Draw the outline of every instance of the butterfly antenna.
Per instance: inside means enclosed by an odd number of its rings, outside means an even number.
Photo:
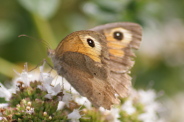
[[[33,37],[29,36],[25,34],[22,34],[17,37],[24,37],[22,36],[30,38],[34,40],[39,41],[43,44],[44,44],[44,45],[47,49],[51,49],[51,48],[48,43],[49,42],[44,41],[46,40],[37,39]]]

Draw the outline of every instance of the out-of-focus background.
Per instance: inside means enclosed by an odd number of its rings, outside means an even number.
[[[137,54],[136,63],[132,70],[133,86],[138,89],[145,89],[152,88],[159,92],[165,93],[161,96],[171,100],[169,101],[164,101],[173,109],[181,109],[184,113],[184,106],[182,102],[184,99],[184,35],[184,1],[182,0],[175,1],[171,0],[94,0],[19,0],[13,1],[0,1],[0,82],[4,84],[8,83],[12,78],[16,76],[15,72],[12,70],[21,71],[25,62],[29,63],[30,67],[34,67],[40,63],[44,59],[48,60],[45,45],[39,40],[45,40],[54,49],[61,40],[67,35],[74,31],[92,28],[92,27],[106,23],[127,21],[139,23],[143,28],[143,38],[140,49],[135,53]],[[171,117],[172,121],[178,120],[179,113]],[[17,37],[23,33],[34,38],[21,37]],[[178,108],[176,105],[183,106]],[[0,101],[4,101],[1,98]]]

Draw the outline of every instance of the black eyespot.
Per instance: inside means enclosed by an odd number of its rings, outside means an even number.
[[[113,34],[113,37],[118,40],[122,40],[124,37],[123,33],[119,31],[115,31]]]
[[[94,47],[95,47],[95,44],[93,40],[89,38],[87,40],[89,46]]]

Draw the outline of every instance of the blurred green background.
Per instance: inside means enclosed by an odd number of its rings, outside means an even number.
[[[183,15],[184,7],[184,1],[182,0],[175,1],[171,0],[18,0],[6,1],[1,0],[0,3],[0,82],[6,83],[16,76],[13,70],[22,71],[24,62],[28,62],[30,66],[34,67],[47,57],[46,49],[40,40],[45,40],[54,49],[56,46],[65,36],[74,31],[92,28],[92,27],[106,23],[127,21],[139,23],[143,28],[143,40],[141,44],[140,50],[136,51],[137,54],[136,63],[132,70],[133,84],[136,88],[141,88],[145,89],[149,88],[153,88],[159,91],[164,91],[166,96],[171,96],[183,90],[184,88],[184,13]],[[22,34],[25,34],[37,39],[35,39],[24,37],[17,37]]]

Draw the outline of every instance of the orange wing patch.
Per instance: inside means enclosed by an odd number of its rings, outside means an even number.
[[[119,57],[123,57],[124,55],[124,51],[122,50],[113,49],[109,49],[109,53],[113,55],[114,56]]]
[[[126,45],[128,44],[122,44],[120,41],[119,43],[117,42],[108,41],[107,45],[109,48],[118,49],[122,49],[128,46]]]
[[[74,52],[81,53],[87,56],[88,56],[96,62],[101,62],[101,57],[100,59],[101,51],[101,46],[99,42],[95,40],[95,38],[86,35],[86,36],[83,35],[75,36],[75,38],[71,37],[74,35],[72,35],[66,40],[62,41],[60,45],[56,50],[59,54],[56,55],[61,56],[62,56],[64,52]],[[94,47],[96,48],[92,48],[87,44],[86,39],[87,38],[92,38],[94,41],[96,46]]]
[[[88,56],[96,62],[101,62],[101,58],[100,57],[102,48],[100,43],[94,38],[89,35],[84,35],[86,36],[80,35],[79,36],[79,37],[83,44],[81,48],[83,50],[79,50],[77,51]],[[86,38],[89,38],[93,40],[95,44],[95,47],[91,47],[88,45],[86,40],[88,39]]]
[[[116,57],[120,57],[120,58],[124,57],[124,53],[126,53],[122,50],[128,46],[128,45],[132,40],[132,36],[131,32],[126,29],[122,28],[113,28],[115,29],[105,30],[104,29],[104,33],[106,37],[107,41],[107,45],[109,48],[108,50],[111,55]],[[118,32],[117,31],[122,33],[123,35],[123,39],[121,40],[116,40],[113,36],[114,32]]]

